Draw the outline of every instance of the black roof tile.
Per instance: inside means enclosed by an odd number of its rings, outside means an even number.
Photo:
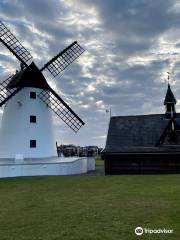
[[[126,116],[121,116],[111,117],[109,127],[106,145],[104,152],[159,152],[176,151],[180,151],[180,146],[162,146],[156,147],[156,143],[157,143],[161,135],[168,124],[170,120],[166,118],[165,114],[151,114],[153,115],[148,115]],[[177,114],[176,122],[180,125],[180,114]]]

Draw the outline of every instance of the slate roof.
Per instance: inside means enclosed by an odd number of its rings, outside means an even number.
[[[111,117],[109,127],[105,150],[104,148],[104,153],[138,153],[165,152],[180,152],[180,145],[172,146],[156,146],[157,143],[161,135],[168,124],[170,119],[166,119],[165,114],[153,114],[149,115],[125,116],[121,116]],[[180,112],[176,116],[176,122],[180,125]]]

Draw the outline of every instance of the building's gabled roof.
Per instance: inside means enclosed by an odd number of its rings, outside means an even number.
[[[164,101],[164,105],[166,105],[168,103],[175,103],[176,105],[176,101],[177,102],[173,93],[170,87],[170,84],[168,84],[168,88],[166,94],[165,100]]]
[[[159,139],[157,143],[157,146],[161,144],[165,145],[170,144],[168,145],[179,144],[180,142],[180,126],[173,117],[169,121],[168,125],[167,125]]]
[[[7,88],[12,89],[10,88],[23,87],[31,87],[45,89],[49,89],[49,86],[45,78],[42,73],[35,64],[33,61],[28,67],[16,73],[12,78],[10,82],[7,87]]]
[[[127,116],[123,116],[111,117],[109,127],[106,145],[104,152],[108,153],[139,152],[157,152],[172,151],[176,151],[176,150],[180,151],[180,145],[164,147],[165,146],[156,146],[162,134],[169,123],[164,114],[152,114],[154,115],[149,115]],[[180,125],[180,114],[177,114],[176,122]]]

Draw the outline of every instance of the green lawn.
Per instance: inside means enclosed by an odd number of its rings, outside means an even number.
[[[55,177],[39,177],[27,178],[5,179],[0,179],[0,240],[28,240],[53,240],[55,239],[60,240],[64,239],[69,240],[75,239],[80,240],[122,240],[145,239],[172,239],[176,240],[180,239],[180,175],[163,175],[159,176],[75,176],[65,177],[61,176]],[[139,237],[134,234],[134,228],[137,226],[156,228],[165,228],[174,229],[174,233],[170,235],[159,234],[151,235],[147,234]]]

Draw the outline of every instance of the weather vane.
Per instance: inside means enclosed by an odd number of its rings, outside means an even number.
[[[167,74],[167,79],[166,77],[165,82],[169,83],[167,84],[173,83],[173,80],[171,76],[172,76],[172,72],[168,72],[170,71],[166,72]]]
[[[168,76],[167,77],[167,81],[169,85],[170,82],[170,74],[172,73],[168,72],[167,71]]]

